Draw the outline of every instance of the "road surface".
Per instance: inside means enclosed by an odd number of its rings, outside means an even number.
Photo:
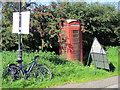
[[[118,82],[118,76],[113,76],[115,77],[112,77],[104,79],[93,81],[88,82],[84,83],[79,83],[71,84],[61,85],[49,87],[50,88],[118,88],[119,87],[120,89],[119,85],[120,87],[120,82]],[[119,77],[120,79],[120,76]]]

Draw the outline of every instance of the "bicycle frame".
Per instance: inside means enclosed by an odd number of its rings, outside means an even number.
[[[31,62],[27,64],[18,67],[20,67],[20,70],[22,72],[22,74],[28,75],[31,71],[35,64],[37,64],[37,61],[34,60],[34,61]],[[27,72],[25,73],[24,67],[26,67],[27,65],[30,65],[30,66],[28,66],[26,70]],[[32,65],[30,65],[31,63]],[[32,63],[33,63],[33,64]]]

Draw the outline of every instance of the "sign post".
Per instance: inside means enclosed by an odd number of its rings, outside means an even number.
[[[19,26],[18,39],[18,59],[15,61],[18,62],[19,65],[22,65],[22,60],[23,62],[22,57],[22,49],[21,45],[22,47],[21,42],[21,0],[20,0],[19,5]]]
[[[21,12],[21,0],[19,0],[19,12],[13,12],[13,26],[12,33],[17,33],[18,35],[18,59],[15,61],[18,62],[18,65],[22,65],[22,60],[23,62],[22,57],[22,39],[21,34],[29,34],[29,25],[30,15],[30,11]]]

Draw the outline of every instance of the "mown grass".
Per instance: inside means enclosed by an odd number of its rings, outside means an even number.
[[[73,62],[67,60],[62,56],[58,56],[53,53],[49,52],[23,52],[23,64],[25,64],[31,61],[31,60],[35,55],[39,55],[40,57],[38,61],[39,63],[44,65],[48,67],[51,71],[53,75],[53,79],[50,81],[46,81],[36,82],[33,78],[26,80],[23,79],[11,82],[8,82],[4,80],[2,80],[2,88],[45,88],[56,85],[61,85],[69,83],[81,83],[90,81],[95,80],[101,79],[113,76],[118,75],[118,47],[107,47],[106,50],[107,50],[107,54],[109,63],[111,63],[115,68],[113,72],[109,72],[101,69],[97,69],[97,71],[96,76],[94,73],[95,69],[93,63],[90,67],[86,67],[82,65],[82,64],[77,61]],[[2,54],[2,69],[3,69],[8,65],[6,64],[13,63],[17,63],[15,62],[17,58],[17,53],[13,51],[12,52],[8,51],[3,51]]]

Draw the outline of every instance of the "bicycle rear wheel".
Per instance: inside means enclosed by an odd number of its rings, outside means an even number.
[[[46,66],[38,65],[37,65],[34,72],[34,76],[36,80],[37,81],[41,80],[42,81],[47,81],[52,79],[52,75],[50,71]]]

